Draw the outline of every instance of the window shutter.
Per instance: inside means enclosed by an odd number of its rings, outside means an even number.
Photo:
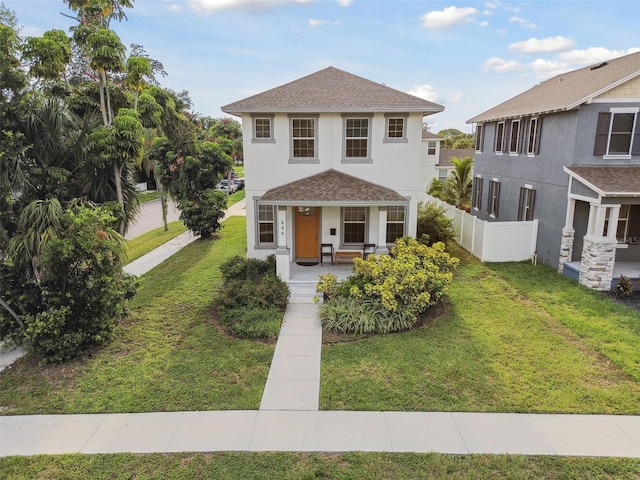
[[[499,212],[500,194],[501,182],[496,182],[495,187],[495,198],[496,196],[495,205],[495,214],[494,214],[497,219]]]
[[[503,136],[502,151],[503,153],[508,152],[510,144],[511,136],[511,127],[512,121],[507,121],[509,122],[505,122],[504,132]]]
[[[523,219],[523,208],[524,202],[525,188],[521,186],[520,191],[519,200],[517,217],[518,221],[522,221]]]
[[[541,133],[542,127],[542,123],[543,117],[539,116],[541,117],[537,117],[537,122],[535,135],[534,142],[534,154],[538,156],[540,149]]]
[[[535,206],[536,190],[530,190],[530,203],[529,208],[527,212],[527,220],[533,220],[533,214]]]
[[[640,116],[636,112],[635,125],[635,134],[633,138],[633,142],[631,152],[632,155],[640,155]]]
[[[605,155],[607,148],[607,144],[609,133],[611,114],[610,112],[599,112],[598,120],[595,138],[594,151],[594,155]]]

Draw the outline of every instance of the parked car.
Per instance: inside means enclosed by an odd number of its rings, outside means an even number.
[[[230,180],[224,179],[216,186],[216,189],[223,191],[229,191],[229,193],[234,193],[238,190],[238,186],[232,181],[228,181]]]
[[[232,180],[235,185],[237,186],[237,190],[243,190],[245,187],[245,182],[244,178],[237,178]]]

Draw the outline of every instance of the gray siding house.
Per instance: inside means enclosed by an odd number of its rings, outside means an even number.
[[[472,213],[487,221],[517,221],[538,219],[537,258],[592,288],[608,291],[622,274],[639,280],[640,273],[640,52],[553,77],[491,109],[467,121],[476,124]]]

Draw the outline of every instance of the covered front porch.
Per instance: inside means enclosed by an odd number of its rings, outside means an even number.
[[[562,231],[561,250],[559,262],[559,270],[566,275],[577,280],[583,285],[597,290],[608,291],[617,284],[622,276],[632,279],[635,288],[640,288],[640,166],[570,166],[563,169],[570,175],[565,225]]]

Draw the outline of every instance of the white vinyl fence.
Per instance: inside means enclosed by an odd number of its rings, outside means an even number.
[[[535,255],[538,224],[538,220],[529,221],[491,222],[481,220],[453,206],[431,196],[427,196],[427,202],[434,202],[445,209],[448,217],[452,219],[456,235],[455,240],[466,250],[483,262],[497,262],[520,261],[532,259]]]

